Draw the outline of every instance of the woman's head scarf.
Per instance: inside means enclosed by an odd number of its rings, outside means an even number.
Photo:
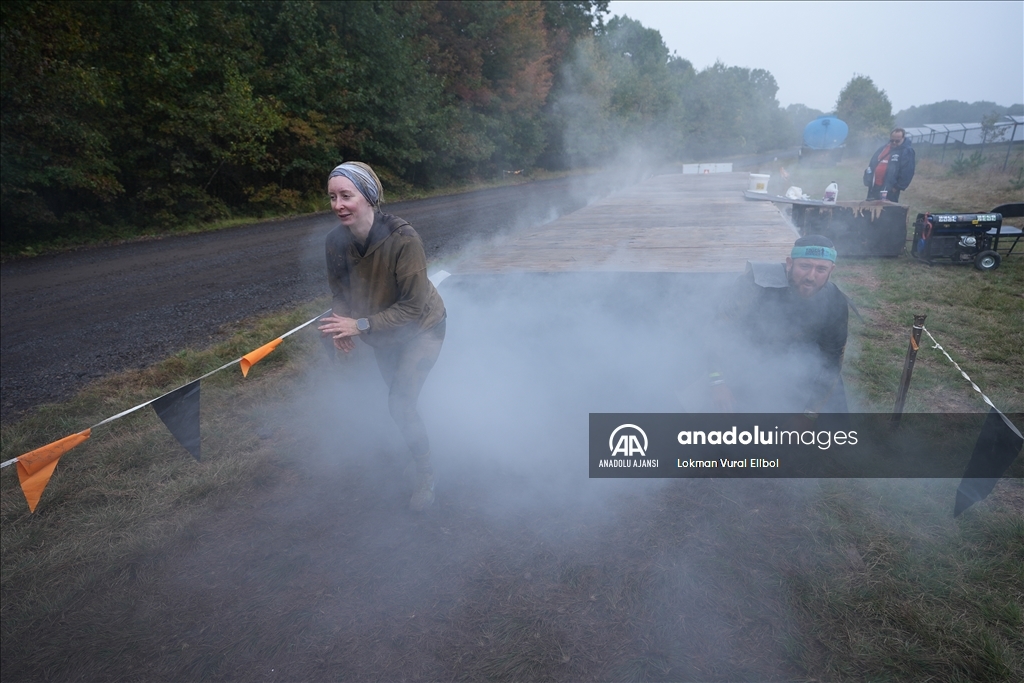
[[[346,162],[335,167],[329,176],[328,180],[335,177],[342,176],[350,180],[372,207],[378,208],[383,199],[383,189],[378,177],[370,166],[361,162]]]

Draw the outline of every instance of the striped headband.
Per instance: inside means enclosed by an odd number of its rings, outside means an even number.
[[[334,168],[330,174],[328,180],[335,177],[343,176],[350,180],[371,206],[378,207],[382,197],[382,189],[379,182],[368,166],[354,162],[345,162]]]

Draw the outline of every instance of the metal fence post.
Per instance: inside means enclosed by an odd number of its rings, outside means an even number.
[[[1016,134],[1017,127],[1019,124],[1014,120],[1013,129],[1011,133],[1006,156],[1004,160],[1004,164],[1002,170],[1005,171]]]

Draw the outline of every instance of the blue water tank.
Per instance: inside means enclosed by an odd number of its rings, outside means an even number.
[[[814,149],[834,149],[840,147],[846,140],[849,130],[848,125],[843,121],[833,116],[824,116],[811,121],[805,128],[803,134],[803,142],[805,146]]]

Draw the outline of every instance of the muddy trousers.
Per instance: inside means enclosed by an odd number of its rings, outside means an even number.
[[[430,447],[425,425],[417,410],[418,398],[427,377],[438,357],[444,340],[447,320],[443,319],[438,324],[403,344],[391,347],[373,348],[379,369],[389,389],[389,410],[405,439],[415,462],[421,471],[430,471],[429,457]]]

